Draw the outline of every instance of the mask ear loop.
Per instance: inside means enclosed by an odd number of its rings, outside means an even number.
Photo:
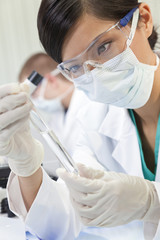
[[[134,12],[131,26],[131,30],[129,36],[129,37],[126,44],[127,44],[127,49],[131,44],[135,35],[135,33],[137,28],[139,17],[139,8],[136,8],[138,9]]]

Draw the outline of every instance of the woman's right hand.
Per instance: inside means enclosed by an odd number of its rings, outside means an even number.
[[[11,169],[16,175],[25,177],[30,176],[41,166],[42,161],[44,154],[42,144],[33,138],[30,132],[29,121],[29,115],[32,108],[32,105],[29,99],[29,95],[27,94],[28,90],[26,85],[14,83],[15,84],[9,84],[0,86],[0,155],[8,157],[8,162]]]

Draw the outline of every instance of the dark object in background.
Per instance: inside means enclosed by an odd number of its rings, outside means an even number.
[[[10,211],[7,198],[4,198],[1,202],[1,213],[3,214],[7,213],[9,218],[15,217],[15,214],[14,213]]]
[[[0,187],[5,188],[6,188],[7,183],[10,172],[11,171],[9,167],[7,166],[3,166],[5,167],[0,167]]]
[[[0,187],[2,188],[6,188],[9,175],[11,170],[10,169],[8,166],[3,166],[5,167],[0,167]],[[7,198],[5,198],[1,201],[0,206],[0,213],[3,214],[7,214],[9,218],[10,217],[11,218],[15,216],[15,214],[14,214],[10,211]]]
[[[52,180],[57,181],[58,177],[54,176],[50,176]]]

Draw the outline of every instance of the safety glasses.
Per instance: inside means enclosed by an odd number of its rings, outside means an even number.
[[[134,12],[136,11],[137,7],[131,10],[128,14],[119,21],[104,32],[96,37],[84,51],[76,57],[61,63],[57,66],[57,67],[64,76],[71,81],[83,75],[86,71],[91,70],[87,63],[89,61],[95,62],[95,66],[99,64],[104,64],[102,63],[106,62],[115,57],[123,51],[125,50],[126,44],[126,40],[127,40],[131,37],[130,34],[130,27],[127,26],[132,17]]]

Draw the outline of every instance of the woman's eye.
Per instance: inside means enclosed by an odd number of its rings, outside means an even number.
[[[106,43],[102,45],[99,47],[98,46],[97,52],[98,50],[98,55],[100,55],[108,50],[111,42],[107,43]]]
[[[69,70],[70,72],[75,73],[81,68],[81,65],[75,65],[69,68]]]

